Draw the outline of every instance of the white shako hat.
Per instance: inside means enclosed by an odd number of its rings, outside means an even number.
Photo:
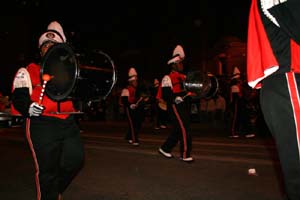
[[[184,50],[183,49],[181,45],[177,45],[173,51],[172,57],[167,63],[168,65],[173,63],[177,63],[183,60],[184,60],[185,56]]]
[[[173,51],[173,56],[179,55],[180,58],[183,59],[185,58],[185,54],[183,49],[181,45],[177,45]]]
[[[40,36],[39,41],[38,47],[40,48],[45,42],[51,41],[57,43],[64,43],[66,42],[66,38],[62,27],[57,21],[53,21],[48,25],[47,30],[47,31]]]
[[[233,79],[241,78],[240,77],[240,72],[239,68],[235,66],[233,71],[232,78]]]

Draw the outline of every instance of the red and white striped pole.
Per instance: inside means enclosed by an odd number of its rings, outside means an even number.
[[[42,89],[40,95],[38,104],[39,102],[40,106],[42,103],[45,90],[46,85],[48,81],[52,78],[49,74],[43,74],[42,78],[43,82]]]

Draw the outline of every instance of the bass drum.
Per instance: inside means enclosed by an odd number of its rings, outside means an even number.
[[[186,79],[184,83],[184,88],[188,91],[194,93],[197,97],[204,98],[210,98],[214,97],[217,93],[219,89],[219,83],[217,79],[214,75],[200,71],[193,71],[187,73]]]
[[[81,101],[91,101],[105,99],[110,93],[116,82],[116,72],[114,64],[111,58],[106,54],[100,51],[97,51],[86,54],[76,54],[70,46],[64,43],[60,44],[56,44],[50,48],[44,57],[41,63],[41,79],[44,74],[49,74],[51,78],[46,85],[45,92],[53,101],[62,101],[66,99],[72,99]]]
[[[73,95],[77,98],[90,101],[94,101],[105,100],[111,92],[117,81],[117,76],[115,66],[113,60],[105,53],[101,51],[95,51],[97,50],[86,53],[80,54],[78,55],[79,65],[79,75],[75,90]]]

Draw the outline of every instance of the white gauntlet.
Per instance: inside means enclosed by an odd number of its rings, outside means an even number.
[[[131,109],[133,110],[137,108],[137,105],[135,104],[131,104],[130,106],[130,110]]]
[[[178,104],[182,103],[184,101],[182,97],[178,96],[175,98],[175,103]]]
[[[28,114],[29,112],[29,116],[40,116],[42,113],[44,109],[44,108],[43,106],[38,104],[39,103],[34,102],[30,105],[29,109]]]

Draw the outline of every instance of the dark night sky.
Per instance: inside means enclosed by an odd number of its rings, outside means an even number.
[[[248,13],[251,0],[233,1],[217,1],[205,0],[173,1],[167,0],[158,2],[152,1],[93,1],[87,0],[77,3],[71,1],[11,0],[11,5],[2,9],[9,10],[10,16],[1,16],[1,26],[0,33],[1,47],[0,90],[5,93],[9,92],[12,79],[15,72],[18,68],[31,60],[37,51],[37,40],[50,21],[57,20],[62,24],[70,43],[79,52],[85,49],[98,49],[102,50],[111,56],[121,74],[127,71],[130,66],[134,66],[142,77],[151,78],[161,75],[166,67],[166,63],[177,43],[184,47],[188,62],[197,64],[201,58],[201,52],[209,50],[221,37],[228,36],[235,36],[246,42]],[[25,60],[20,64],[20,53],[25,53]]]

